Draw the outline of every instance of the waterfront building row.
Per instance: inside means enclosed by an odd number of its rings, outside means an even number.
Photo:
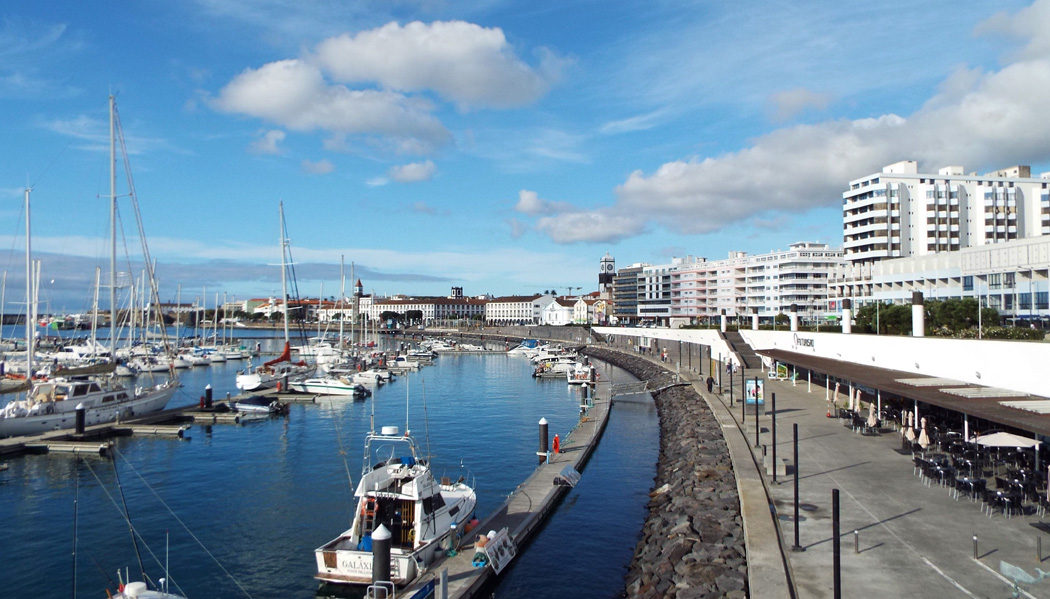
[[[814,321],[827,317],[828,279],[831,272],[842,265],[842,251],[817,242],[799,242],[790,245],[788,249],[752,256],[744,252],[732,252],[722,261],[689,256],[673,259],[670,264],[656,265],[637,263],[619,270],[612,282],[612,313],[619,323],[650,322],[669,325],[695,323],[724,314],[735,317],[757,314],[763,321],[788,312],[795,306],[802,321]]]

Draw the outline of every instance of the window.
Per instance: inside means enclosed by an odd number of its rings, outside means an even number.
[[[1035,292],[1035,309],[1048,309],[1048,292],[1042,291],[1044,292]]]
[[[1018,309],[1031,309],[1031,293],[1026,292],[1018,294]]]
[[[1001,274],[998,273],[988,274],[987,280],[989,289],[999,289],[1001,286]]]
[[[973,291],[973,276],[964,276],[962,282],[964,292],[965,291]]]
[[[1015,273],[1004,273],[1004,278],[1003,287],[1009,289],[1014,288],[1015,284]]]

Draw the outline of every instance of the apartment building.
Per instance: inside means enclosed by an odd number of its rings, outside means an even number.
[[[860,305],[872,301],[904,303],[910,300],[912,291],[922,291],[926,297],[936,299],[978,297],[984,305],[997,308],[1007,319],[1047,319],[1046,295],[1050,264],[1050,172],[1032,178],[1030,166],[1015,166],[979,175],[958,166],[946,166],[935,173],[919,173],[915,161],[903,161],[884,167],[882,171],[849,182],[849,189],[843,192],[843,239],[845,264],[829,278],[829,309],[837,310],[845,297]]]

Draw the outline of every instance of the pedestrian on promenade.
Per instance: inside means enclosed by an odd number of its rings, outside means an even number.
[[[706,380],[707,389],[709,393],[713,392],[713,388],[715,381],[713,377],[709,375]]]

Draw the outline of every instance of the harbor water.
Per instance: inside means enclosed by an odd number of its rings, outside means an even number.
[[[118,439],[116,460],[41,455],[10,459],[8,470],[0,472],[0,510],[4,532],[0,539],[0,586],[9,597],[104,597],[107,589],[114,590],[117,568],[129,568],[133,580],[141,578],[129,528],[121,513],[124,500],[137,536],[145,571],[154,580],[163,576],[166,560],[172,591],[191,597],[313,597],[316,591],[314,549],[346,529],[352,520],[352,491],[362,469],[361,445],[374,407],[376,426],[397,425],[410,428],[424,452],[429,451],[436,476],[466,477],[477,485],[479,518],[492,511],[535,467],[537,421],[542,417],[550,421],[550,434],[566,434],[578,418],[579,392],[560,381],[532,379],[528,359],[496,353],[441,356],[433,365],[379,388],[370,400],[320,399],[317,404],[293,404],[289,416],[240,425],[193,426],[186,441],[134,437]],[[493,590],[497,597],[553,597],[570,591],[601,598],[618,596],[643,522],[658,451],[658,420],[648,396],[615,403],[605,434],[581,480]],[[195,404],[209,383],[217,399],[235,392],[234,376],[247,362],[232,361],[179,372],[182,385],[169,407]],[[273,331],[238,331],[250,345],[261,343],[265,352],[277,350]],[[600,370],[603,380],[628,380],[627,374],[606,365]]]

